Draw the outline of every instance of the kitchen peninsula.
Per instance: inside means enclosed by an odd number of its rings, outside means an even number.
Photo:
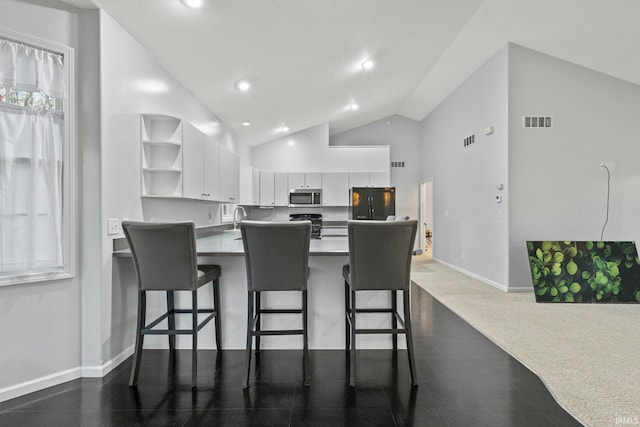
[[[325,237],[311,240],[309,261],[310,275],[308,288],[309,308],[309,348],[314,349],[344,349],[345,337],[343,265],[348,263],[348,240],[346,235]],[[246,275],[243,244],[239,230],[225,230],[197,239],[198,262],[202,264],[218,264],[222,270],[220,281],[222,334],[223,349],[241,349],[245,347],[247,302]],[[262,296],[263,307],[296,308],[300,306],[299,292],[271,292]],[[302,349],[302,340],[300,336],[266,337],[262,342],[262,349]],[[263,329],[278,329],[295,327],[299,320],[299,316],[283,315],[262,317]],[[365,292],[359,299],[359,307],[379,307],[390,305],[389,292]],[[385,335],[358,336],[358,348],[391,348],[391,339]],[[359,316],[359,327],[368,328],[390,327],[389,316]],[[114,251],[114,257],[121,269],[132,272],[133,264],[129,250]],[[158,313],[165,305],[164,293],[158,292],[148,298],[148,307],[157,307]],[[145,348],[166,348],[166,338],[147,336],[145,340]],[[199,348],[214,348],[214,334],[205,332],[199,335]],[[211,304],[212,295],[208,285],[199,291],[198,299],[203,307]],[[130,273],[127,280],[122,282],[122,287],[136,287],[135,274]],[[190,338],[178,336],[178,348],[190,348]],[[186,296],[178,293],[176,299],[178,308]],[[189,322],[189,316],[183,316],[177,321]]]

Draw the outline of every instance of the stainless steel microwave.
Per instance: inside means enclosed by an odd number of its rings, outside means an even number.
[[[321,195],[322,193],[320,189],[291,189],[289,193],[289,207],[321,207],[322,205]]]

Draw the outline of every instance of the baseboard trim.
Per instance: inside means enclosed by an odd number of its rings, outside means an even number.
[[[473,278],[487,284],[500,290],[504,292],[510,292],[508,287],[479,275],[466,270],[458,266],[449,263],[444,261],[437,258],[431,258],[435,261],[453,270],[457,271]]]
[[[130,346],[110,360],[98,366],[87,366],[81,368],[82,373],[82,377],[89,378],[100,378],[105,376],[132,355],[134,351],[134,346]]]
[[[38,378],[0,389],[0,402],[2,402],[50,387],[80,378],[82,373],[80,368],[74,368]]]
[[[87,366],[70,369],[24,382],[0,389],[0,402],[6,401],[47,388],[80,378],[100,378],[105,376],[132,355],[134,351],[134,346],[130,346],[112,359],[98,366]]]

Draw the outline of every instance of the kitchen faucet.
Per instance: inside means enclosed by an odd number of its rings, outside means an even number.
[[[236,230],[238,225],[240,221],[236,221],[236,213],[239,211],[241,211],[242,215],[242,219],[246,219],[247,215],[246,211],[244,208],[244,207],[238,205],[238,206],[235,207],[233,213],[233,229]]]

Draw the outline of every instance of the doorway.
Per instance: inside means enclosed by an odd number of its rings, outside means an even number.
[[[434,230],[433,211],[433,179],[421,181],[420,186],[419,229],[420,235],[420,247],[424,256],[431,259],[433,252],[433,234]]]

